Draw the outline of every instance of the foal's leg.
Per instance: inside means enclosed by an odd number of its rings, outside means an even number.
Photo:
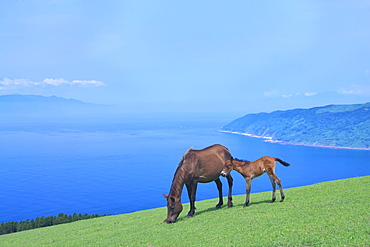
[[[190,184],[186,184],[187,189],[190,203],[190,209],[188,213],[187,217],[193,217],[193,216],[195,213],[195,204],[196,196],[197,182],[193,182]]]
[[[273,203],[276,199],[276,183],[270,174],[268,174],[270,180],[272,185],[272,198],[271,203]]]
[[[279,187],[280,191],[281,198],[280,202],[283,202],[285,198],[285,196],[283,190],[281,181],[276,175],[277,181],[277,183]]]
[[[251,184],[251,179],[250,177],[247,177],[245,178],[246,182],[246,201],[244,205],[244,207],[248,206],[249,202],[250,202],[250,198]]]
[[[277,177],[275,173],[271,174],[271,180],[273,180],[279,187],[281,198],[280,202],[283,202],[285,198],[285,197],[282,186],[281,180]]]
[[[215,180],[215,184],[216,183],[219,194],[219,202],[216,206],[217,210],[219,207],[220,209],[223,204],[222,186],[222,182],[221,182],[220,178],[218,178]]]
[[[232,207],[233,206],[232,199],[232,193],[233,179],[230,174],[226,176],[228,183],[229,188],[228,197],[228,207]]]

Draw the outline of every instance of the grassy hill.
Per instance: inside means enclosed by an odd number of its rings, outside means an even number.
[[[0,246],[168,246],[370,246],[370,176],[333,181],[302,187],[286,189],[286,200],[282,203],[269,203],[271,192],[257,193],[251,195],[251,205],[243,209],[245,195],[234,196],[234,207],[230,208],[214,209],[217,199],[196,202],[197,210],[194,218],[189,219],[185,217],[190,205],[185,205],[184,210],[180,216],[178,222],[171,224],[161,223],[166,217],[166,207],[126,214],[79,221],[72,223],[31,230],[0,236]]]
[[[285,111],[275,111],[271,113],[267,113],[249,114],[233,121],[222,128],[225,131],[244,133],[262,137],[268,137],[273,141],[277,141],[294,144],[311,145],[337,147],[346,147],[370,149],[370,102],[365,104],[341,105],[331,105],[306,109],[296,109]]]

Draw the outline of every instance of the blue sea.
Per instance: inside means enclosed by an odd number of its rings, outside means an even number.
[[[10,123],[0,123],[0,222],[17,221],[55,215],[59,213],[120,214],[166,206],[166,202],[163,193],[168,193],[175,170],[182,156],[188,148],[200,149],[216,143],[227,146],[235,158],[254,160],[266,155],[279,158],[290,163],[291,167],[284,167],[278,163],[276,173],[282,181],[284,188],[303,186],[325,181],[370,175],[370,151],[333,149],[313,147],[286,145],[265,142],[261,139],[219,132],[220,128],[236,118],[226,114],[190,114],[142,115],[128,114],[100,119],[56,120]],[[197,200],[216,198],[218,194],[215,183],[199,184],[197,194]],[[268,177],[265,175],[253,180],[252,193],[272,190]],[[245,183],[241,175],[233,171],[234,183],[233,195],[245,194]],[[227,194],[227,183],[225,178],[221,178],[225,197]],[[182,202],[189,202],[184,188]],[[245,202],[234,201],[235,206]],[[163,220],[167,210],[163,209]],[[286,193],[286,200],[289,200],[289,193]]]

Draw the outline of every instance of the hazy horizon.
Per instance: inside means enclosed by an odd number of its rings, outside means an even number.
[[[333,104],[349,104],[370,102],[370,4],[365,1],[240,1],[229,3],[209,1],[166,2],[148,1],[107,1],[103,2],[39,0],[27,1],[16,0],[0,2],[3,13],[0,23],[0,50],[2,57],[0,64],[0,95],[10,95],[14,94],[29,95],[55,96],[80,100],[88,103],[114,105],[126,112],[234,112],[243,114],[300,108],[308,108]]]
[[[66,98],[53,95],[49,96],[37,95],[28,95],[14,94],[12,95],[0,95],[0,114],[6,116],[15,115],[22,119],[23,113],[29,117],[32,117],[51,116],[67,117],[65,115],[80,115],[80,117],[93,116],[98,117],[104,115],[116,118],[123,114],[129,116],[133,116],[143,114],[148,114],[153,117],[164,116],[180,116],[184,113],[184,116],[196,116],[202,118],[213,118],[219,115],[225,115],[218,118],[229,118],[230,120],[241,117],[248,114],[267,113],[278,111],[281,111],[279,109],[268,111],[252,112],[229,110],[231,111],[206,111],[202,112],[189,110],[187,111],[134,111],[128,111],[123,107],[112,105],[92,103],[73,98]],[[303,107],[284,109],[283,111],[298,109],[307,109],[321,107],[325,107],[331,105],[350,105],[348,104],[327,104],[325,105],[318,105],[310,107]],[[365,104],[370,102],[362,102],[356,104],[360,105]],[[12,119],[8,119],[8,123]]]

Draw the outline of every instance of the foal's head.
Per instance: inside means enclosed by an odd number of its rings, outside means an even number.
[[[181,197],[175,197],[170,195],[162,194],[166,197],[167,201],[168,217],[163,221],[167,223],[172,223],[176,222],[177,219],[183,208],[180,198]]]
[[[226,161],[224,166],[221,172],[221,175],[225,177],[226,176],[230,173],[233,169],[234,164],[232,159],[230,160],[228,160]]]

